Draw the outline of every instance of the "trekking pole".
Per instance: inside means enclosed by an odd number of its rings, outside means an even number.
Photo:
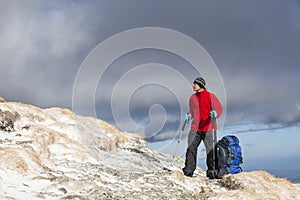
[[[185,120],[182,128],[180,132],[180,134],[175,150],[173,156],[173,163],[174,161],[175,155],[177,151],[178,147],[182,137],[186,124],[190,123],[189,122],[189,119],[188,119],[186,120]]]
[[[214,125],[216,118],[214,117],[210,118],[212,119],[212,130],[213,146],[212,152],[213,156],[212,154],[213,158],[213,169],[215,172],[216,168],[216,151],[215,153],[216,148],[215,150],[216,144],[216,134]]]

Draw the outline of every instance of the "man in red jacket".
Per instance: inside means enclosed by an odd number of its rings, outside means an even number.
[[[184,166],[183,171],[184,175],[188,176],[192,176],[196,168],[197,152],[198,147],[203,140],[205,146],[207,157],[206,162],[207,168],[207,176],[209,176],[210,171],[214,169],[214,165],[213,150],[213,145],[212,118],[216,118],[222,115],[222,106],[220,102],[216,96],[206,90],[205,85],[206,83],[204,79],[198,76],[193,83],[193,90],[196,92],[190,96],[189,103],[189,112],[185,116],[185,120],[193,119],[188,137],[188,147],[186,153],[185,168]],[[214,126],[213,126],[215,131],[217,129],[217,125],[215,120],[213,120]]]

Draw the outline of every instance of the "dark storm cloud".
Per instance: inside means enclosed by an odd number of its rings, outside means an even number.
[[[227,125],[246,123],[273,123],[285,126],[299,124],[300,118],[300,36],[300,6],[299,1],[292,0],[286,1],[191,1],[151,1],[143,2],[132,0],[116,2],[106,1],[36,1],[0,1],[0,65],[1,71],[0,78],[2,83],[0,87],[0,95],[9,100],[26,102],[41,106],[62,106],[71,108],[72,102],[72,91],[75,77],[81,63],[88,54],[98,43],[115,34],[133,28],[150,26],[170,28],[181,32],[191,37],[202,45],[208,52],[220,70],[224,83],[227,96],[227,115],[225,121]],[[180,71],[192,82],[194,72],[188,64],[171,56],[157,53],[157,55],[152,54],[146,55],[136,54],[136,58],[132,56],[123,63],[119,63],[119,67],[145,63],[149,62],[164,63],[179,69],[178,62],[185,70]],[[163,101],[168,110],[176,110],[167,117],[172,118],[169,127],[165,127],[166,132],[165,137],[159,135],[159,139],[171,138],[172,127],[181,117],[177,111],[176,101]],[[108,96],[104,93],[96,96],[98,103],[104,101],[98,107],[103,110],[98,117],[113,121],[110,112],[106,112],[107,106],[102,106],[110,104]],[[113,89],[109,86],[115,84],[116,78],[122,76],[117,69],[112,69],[112,73],[99,88]],[[141,118],[146,113],[144,109],[136,109],[144,105],[140,99],[136,108],[131,104],[132,118]],[[140,119],[143,123],[150,118]],[[155,95],[164,96],[164,92]],[[184,95],[193,91],[185,91]]]
[[[1,45],[0,49],[1,67],[1,81],[6,83],[1,85],[1,95],[9,100],[20,101],[31,103],[41,106],[51,106],[58,105],[68,106],[71,99],[73,81],[78,67],[85,56],[90,50],[87,44],[94,40],[89,38],[90,34],[88,29],[85,25],[85,21],[89,19],[88,8],[84,5],[78,5],[67,2],[52,2],[31,1],[31,3],[23,1],[1,1],[1,15],[0,22],[1,26],[0,39]]]
[[[232,122],[244,120],[246,122],[265,122],[282,123],[288,125],[298,123],[300,118],[299,105],[300,91],[298,87],[300,80],[299,76],[300,72],[299,64],[300,60],[299,54],[300,50],[300,27],[295,21],[300,18],[300,7],[298,2],[291,1],[287,4],[281,1],[275,1],[271,4],[266,4],[262,2],[250,5],[247,9],[240,10],[240,14],[235,16],[232,21],[233,26],[232,37],[227,40],[231,44],[219,45],[220,51],[223,51],[220,57],[216,56],[215,60],[222,72],[226,88],[228,101],[228,110],[235,111],[228,114],[228,122]],[[236,22],[243,22],[243,26],[238,26]],[[255,9],[255,15],[251,14]],[[271,10],[266,8],[272,6]]]

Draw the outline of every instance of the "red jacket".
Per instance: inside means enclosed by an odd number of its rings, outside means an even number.
[[[217,97],[213,94],[204,89],[204,91],[195,93],[191,95],[189,102],[189,112],[192,116],[193,117],[193,121],[191,125],[191,129],[194,130],[204,132],[211,131],[212,129],[211,122],[210,111],[214,109],[217,113],[217,117],[221,116],[222,112],[222,106],[220,102]],[[217,124],[215,121],[214,126],[215,131],[217,128]]]

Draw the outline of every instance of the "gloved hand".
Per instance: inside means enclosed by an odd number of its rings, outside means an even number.
[[[218,116],[216,111],[215,110],[211,110],[213,111],[210,111],[210,116],[213,118],[217,118],[217,116]]]
[[[185,121],[189,121],[192,117],[191,114],[188,113],[184,115],[184,119]]]

